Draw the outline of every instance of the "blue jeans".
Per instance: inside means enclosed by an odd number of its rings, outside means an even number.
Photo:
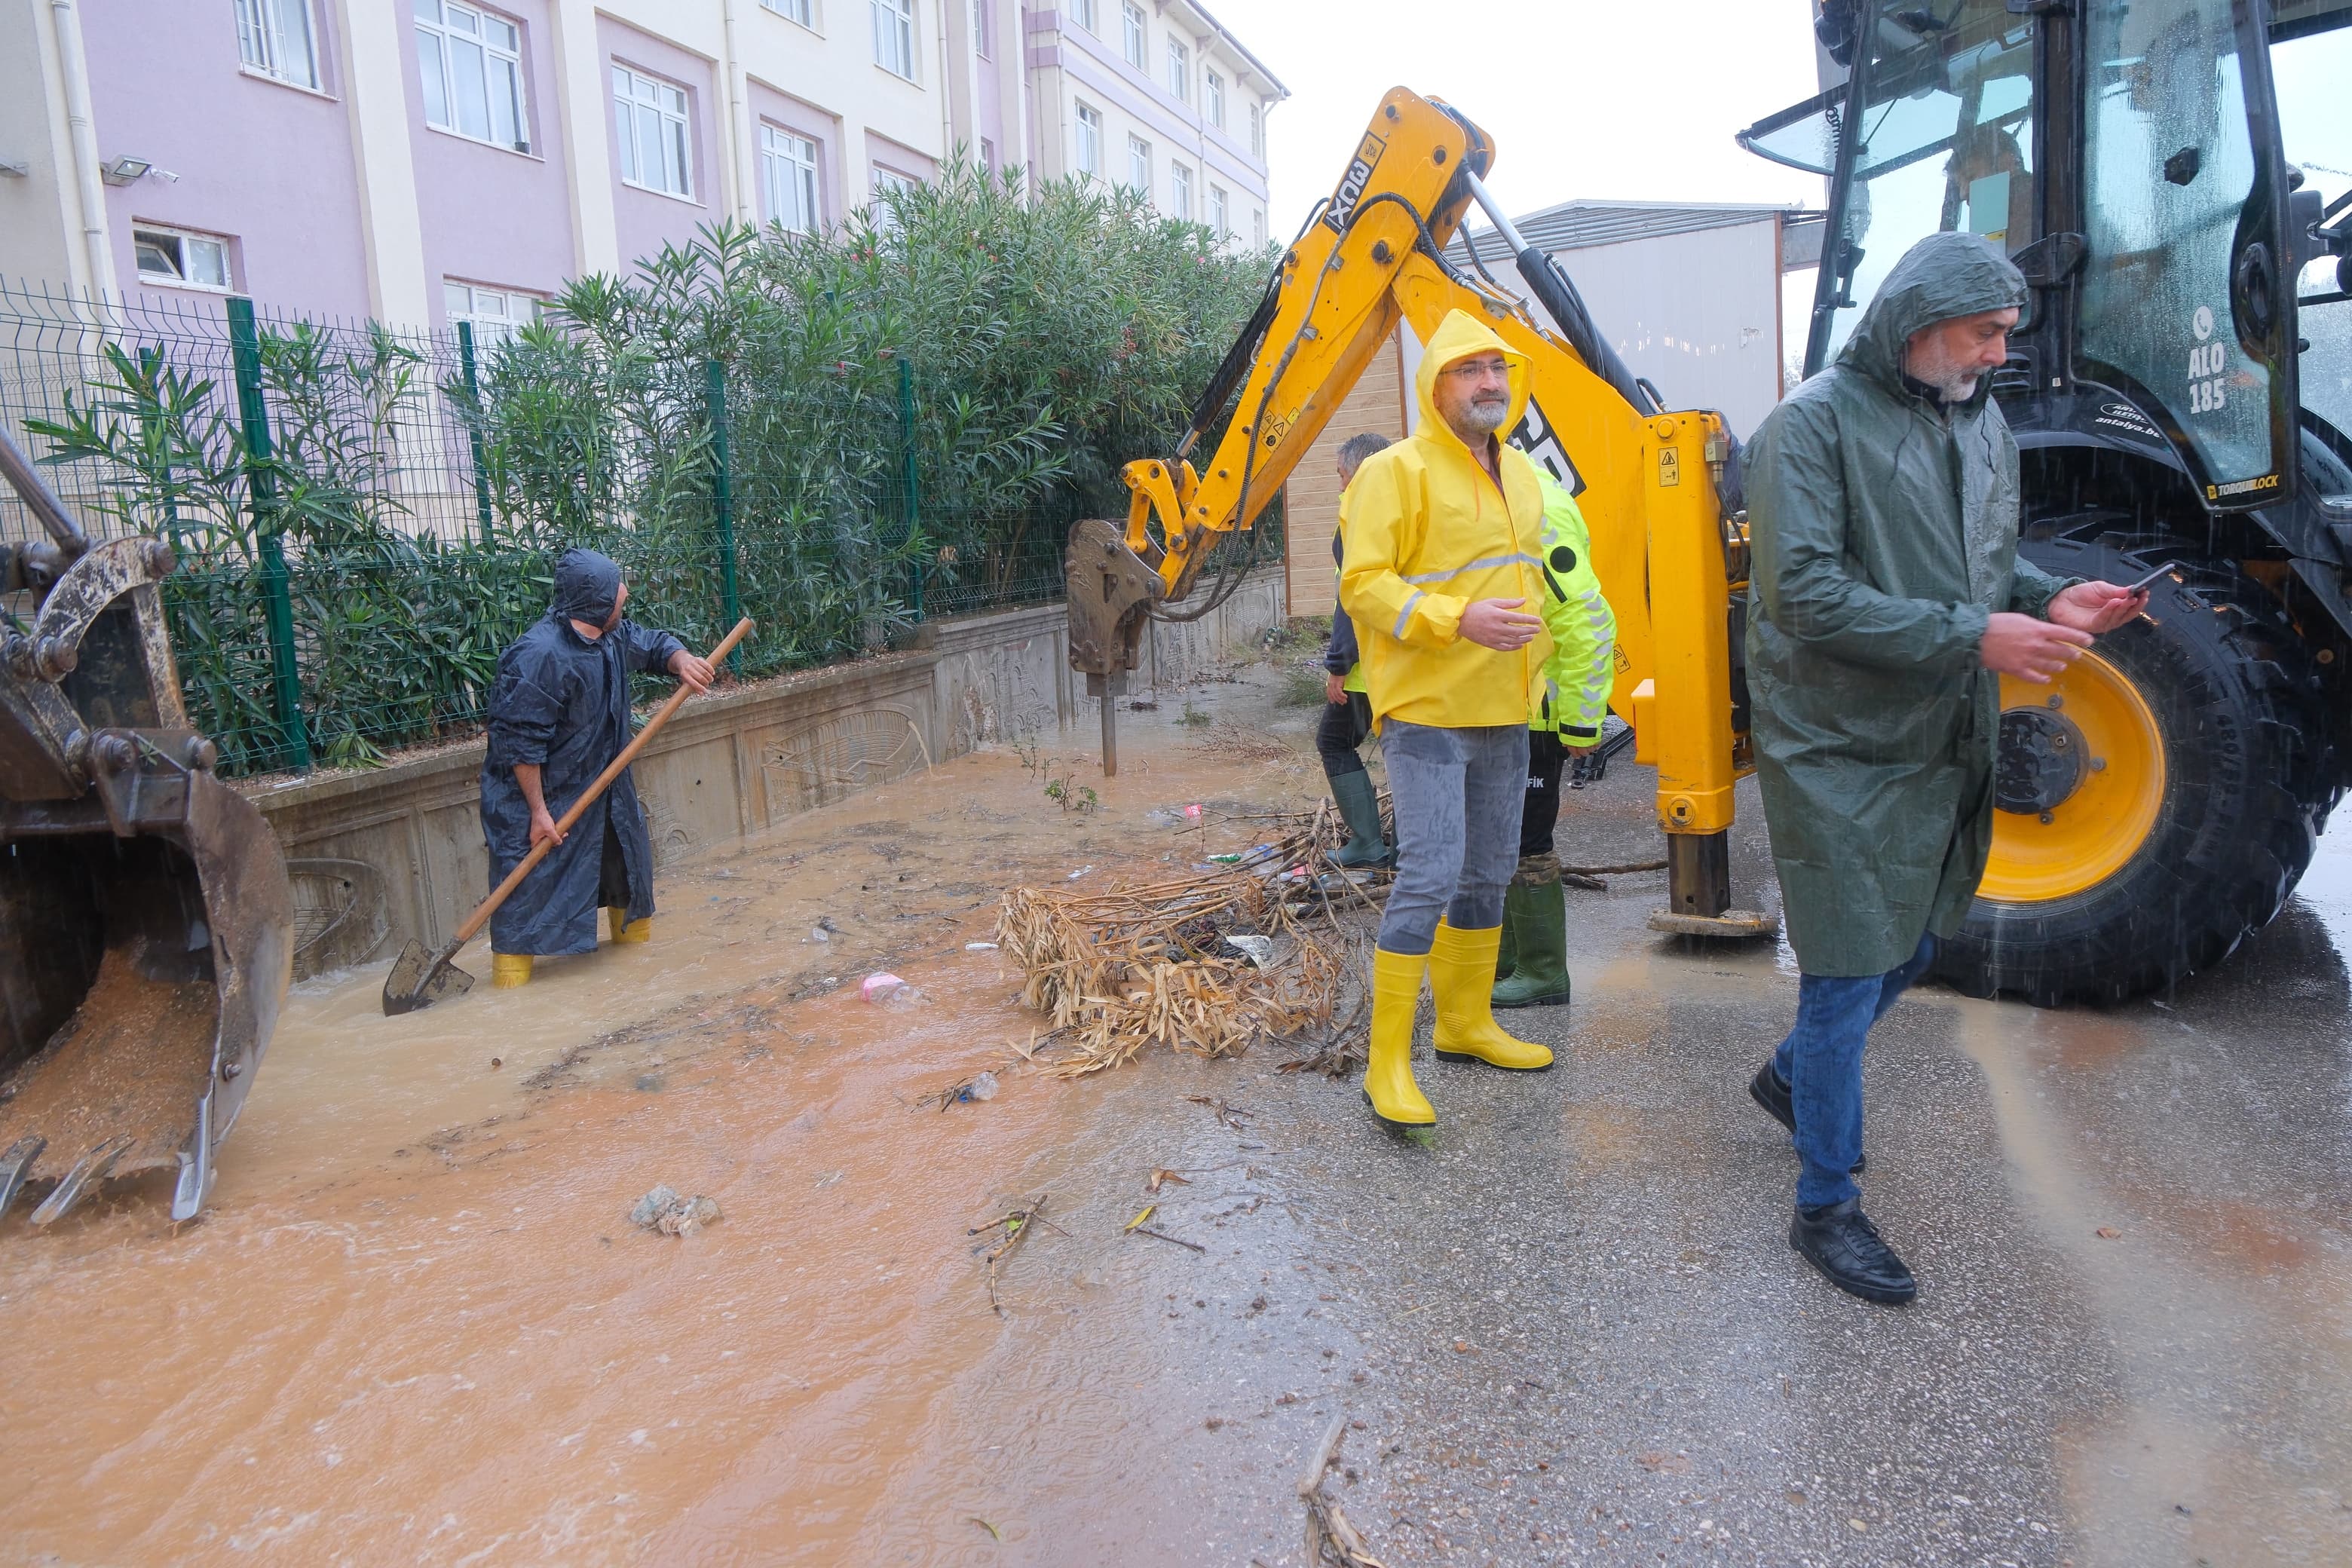
[[[1381,950],[1413,956],[1429,952],[1442,914],[1456,931],[1483,931],[1502,924],[1505,892],[1517,867],[1521,819],[1528,777],[1528,730],[1525,724],[1458,728],[1433,727],[1390,719],[1382,728],[1381,749],[1390,784],[1398,843],[1397,870],[1376,940]]]
[[[1863,1152],[1863,1053],[1870,1027],[1931,964],[1937,949],[1933,935],[1924,935],[1911,960],[1879,976],[1832,977],[1801,974],[1796,1024],[1774,1054],[1773,1071],[1790,1089],[1795,1123],[1793,1142],[1801,1163],[1795,1202],[1802,1209],[1836,1204],[1859,1194],[1850,1171]]]

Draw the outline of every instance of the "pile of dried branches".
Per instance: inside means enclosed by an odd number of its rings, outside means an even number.
[[[1214,1058],[1240,1054],[1260,1040],[1308,1041],[1328,1054],[1344,1000],[1360,990],[1360,932],[1342,919],[1321,877],[1340,831],[1327,808],[1255,819],[1280,832],[1238,865],[1150,884],[1087,892],[1066,888],[1016,888],[1006,894],[999,913],[996,940],[1026,977],[1023,1001],[1050,1015],[1053,1027],[1030,1055],[1050,1074],[1074,1078],[1127,1063],[1155,1044]],[[1373,906],[1350,883],[1339,895],[1369,911]]]

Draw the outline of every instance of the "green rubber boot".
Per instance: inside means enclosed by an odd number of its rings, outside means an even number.
[[[1350,841],[1333,854],[1334,862],[1345,868],[1384,867],[1391,863],[1391,853],[1383,837],[1377,795],[1369,773],[1360,769],[1331,778],[1328,782],[1341,817],[1351,832]]]
[[[1514,945],[1515,963],[1507,974],[1499,971],[1490,1004],[1497,1009],[1568,1004],[1572,985],[1565,963],[1565,906],[1557,856],[1549,854],[1525,858],[1505,897],[1504,931]]]

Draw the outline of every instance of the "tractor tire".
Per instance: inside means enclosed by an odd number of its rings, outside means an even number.
[[[1993,858],[1964,927],[1942,946],[1934,973],[1967,995],[2014,994],[2044,1007],[2074,999],[2107,1005],[2172,984],[2221,961],[2274,917],[2304,872],[2340,788],[2326,710],[2318,700],[2313,658],[2275,599],[2228,561],[2203,558],[2194,546],[2093,529],[2021,543],[2020,555],[2060,576],[2129,584],[2168,561],[2182,566],[2155,582],[2146,616],[2106,635],[2052,688],[2004,679]]]

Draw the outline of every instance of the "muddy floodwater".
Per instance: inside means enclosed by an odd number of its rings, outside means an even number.
[[[1013,883],[1166,875],[1256,839],[1248,814],[1318,799],[1308,709],[1281,707],[1265,672],[1149,713],[1123,716],[1121,777],[1102,779],[1087,735],[973,755],[808,816],[772,836],[664,871],[654,942],[541,963],[530,986],[494,993],[482,945],[459,959],[484,984],[424,1013],[382,1017],[383,965],[298,985],[201,1221],[173,1228],[160,1176],[122,1182],[46,1233],[0,1218],[0,1564],[1300,1563],[1297,1471],[1332,1415],[1353,1422],[1328,1485],[1387,1563],[2352,1563],[2352,1006],[2338,943],[2352,942],[2352,855],[2331,844],[2289,913],[2216,975],[2111,1012],[2042,1012],[1922,991],[1889,1015],[1870,1065],[1870,1208],[1924,1279],[1919,1304],[1894,1313],[1834,1296],[1784,1242],[1793,1159],[1740,1087],[1790,1016],[1796,976],[1785,949],[1686,947],[1642,928],[1664,879],[1637,874],[1570,899],[1576,1004],[1517,1016],[1563,1062],[1535,1079],[1425,1065],[1442,1125],[1425,1144],[1371,1128],[1354,1086],[1279,1070],[1280,1047],[1215,1064],[1164,1055],[1078,1083],[1041,1077],[1019,1055],[1040,1026],[989,941],[998,896]],[[1625,762],[1569,805],[1563,858],[1621,864],[1652,847],[1648,773]],[[719,1220],[683,1237],[632,1226],[629,1208],[657,1183],[718,1201]],[[1044,1197],[1046,1220],[1003,1263],[993,1309],[977,1226]],[[1776,905],[1755,804],[1744,794],[1734,870],[1742,894]],[[895,1006],[862,1001],[859,982],[887,969],[921,994]],[[992,1099],[936,1104],[983,1069],[1001,1079]],[[1150,1202],[1158,1239],[1122,1230]]]

